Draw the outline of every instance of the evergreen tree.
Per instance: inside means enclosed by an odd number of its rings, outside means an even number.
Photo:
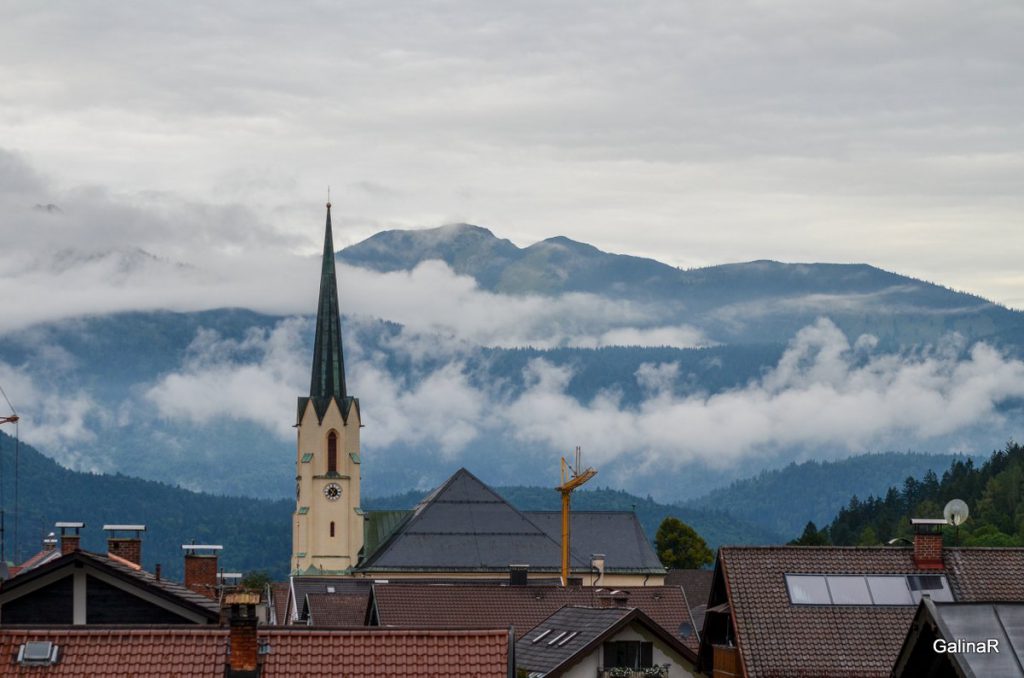
[[[818,529],[813,521],[809,521],[806,525],[804,530],[800,537],[789,542],[790,545],[813,546],[828,545],[830,542],[827,531]]]
[[[662,522],[657,531],[655,539],[655,548],[662,563],[666,568],[675,569],[694,569],[701,568],[713,562],[714,557],[704,540],[693,528],[674,517],[668,516]]]

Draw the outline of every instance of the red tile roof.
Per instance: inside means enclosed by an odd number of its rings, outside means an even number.
[[[370,678],[506,678],[509,669],[510,643],[508,630],[328,630],[293,627],[289,629],[260,629],[259,640],[270,650],[263,657],[262,678],[308,678],[330,675]],[[89,676],[94,678],[175,676],[181,678],[223,676],[227,660],[228,630],[224,628],[194,628],[152,627],[128,629],[96,629],[0,630],[0,675],[22,678],[52,678]],[[15,662],[20,645],[28,641],[51,641],[59,646],[59,662],[47,667],[21,667]]]
[[[373,585],[373,603],[380,626],[392,627],[443,628],[489,628],[514,626],[518,638],[565,605],[600,607],[608,602],[608,590],[585,587],[484,585],[476,584],[420,584],[393,583]],[[639,609],[668,632],[693,649],[697,649],[696,633],[692,633],[692,623],[681,588],[669,586],[619,588],[629,594],[624,605]],[[680,629],[683,624],[690,624],[691,631],[688,636],[681,635]]]
[[[294,627],[259,634],[269,642],[270,652],[266,656],[262,678],[310,678],[323,675],[356,676],[363,678],[408,678],[412,676],[427,678],[505,678],[509,672],[510,642],[508,630],[305,630]]]
[[[227,629],[173,628],[128,629],[79,629],[20,630],[6,629],[0,632],[0,675],[7,677],[45,678],[80,677],[101,678],[121,678],[126,675],[141,678],[170,676],[222,676],[227,658]],[[45,667],[18,666],[16,659],[20,646],[27,641],[51,641],[60,648],[57,664]]]
[[[51,548],[47,548],[38,552],[19,565],[11,567],[9,571],[11,576],[13,576],[18,573],[27,571],[33,568],[61,557],[61,552],[57,549]]]
[[[763,676],[857,676],[861,678],[889,676],[916,609],[912,606],[804,606],[791,604],[784,576],[788,573],[827,574],[945,574],[958,602],[1024,600],[1024,549],[945,548],[946,572],[922,571],[915,567],[912,548],[872,547],[722,547],[718,564],[724,576],[737,636],[737,643],[748,678]],[[724,603],[718,590],[712,592],[711,604]]]

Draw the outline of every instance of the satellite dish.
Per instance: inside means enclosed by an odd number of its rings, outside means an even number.
[[[947,523],[956,526],[963,524],[967,519],[969,515],[968,505],[963,501],[959,499],[953,499],[948,502],[944,508],[943,513],[945,519]]]

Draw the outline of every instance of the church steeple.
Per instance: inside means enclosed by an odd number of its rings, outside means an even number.
[[[343,357],[338,291],[329,197],[328,199],[325,234],[309,396],[298,397],[296,465],[296,507],[292,517],[293,543],[291,566],[293,574],[345,573],[357,566],[364,539],[364,515],[360,507],[360,438],[361,418],[359,400],[347,393]]]
[[[338,295],[331,217],[331,203],[328,201],[321,276],[310,389],[310,395],[319,416],[323,414],[333,396],[342,412],[347,414],[347,400]]]

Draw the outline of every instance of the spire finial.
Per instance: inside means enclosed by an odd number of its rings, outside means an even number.
[[[326,206],[328,210],[331,208],[330,190],[330,186],[328,186],[327,189],[327,201]]]

